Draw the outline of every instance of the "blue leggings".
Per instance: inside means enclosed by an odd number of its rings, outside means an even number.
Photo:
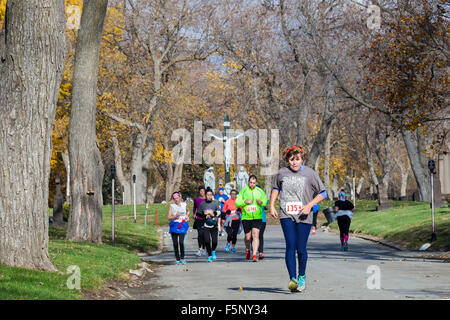
[[[280,221],[285,238],[286,246],[285,259],[290,279],[297,277],[296,270],[296,251],[298,256],[299,271],[298,275],[305,275],[306,266],[308,257],[307,250],[307,243],[309,235],[311,228],[312,224],[297,223],[289,218],[280,219]]]

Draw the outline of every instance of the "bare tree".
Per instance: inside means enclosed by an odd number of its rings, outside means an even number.
[[[132,139],[131,158],[128,171],[123,164],[119,166],[120,142],[114,143],[115,153],[115,158],[119,181],[125,188],[125,203],[131,203],[130,191],[131,176],[136,175],[136,203],[142,203],[146,202],[149,164],[152,155],[155,141],[154,127],[157,123],[155,119],[159,113],[170,112],[170,107],[167,103],[166,99],[180,79],[176,71],[180,66],[197,61],[203,61],[214,51],[210,46],[208,39],[210,35],[207,28],[213,7],[200,1],[172,1],[168,0],[149,2],[127,0],[123,10],[126,21],[126,40],[117,42],[118,47],[125,55],[130,62],[139,61],[136,65],[141,75],[148,83],[148,91],[139,96],[140,89],[136,87],[136,92],[128,92],[127,97],[134,101],[133,112],[112,111],[107,114],[109,118],[132,129]]]

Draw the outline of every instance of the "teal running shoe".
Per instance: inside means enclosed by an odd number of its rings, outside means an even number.
[[[182,259],[184,260],[181,260],[181,264],[184,265],[186,264],[186,260]]]
[[[235,248],[231,248],[231,253],[235,253],[236,251],[236,249]]]
[[[230,244],[227,243],[225,247],[225,251],[228,252],[230,249]]]
[[[297,282],[298,280],[298,290],[301,292],[305,290],[306,281],[306,277],[304,274],[303,276],[299,276]]]
[[[181,265],[181,262],[180,261],[176,261],[176,265]]]
[[[213,260],[212,256],[210,256],[207,258],[207,262],[212,262]]]
[[[216,252],[214,251],[212,251],[212,259],[215,260],[217,259]]]

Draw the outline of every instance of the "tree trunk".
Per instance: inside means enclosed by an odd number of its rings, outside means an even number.
[[[364,181],[364,177],[361,177],[359,180],[358,184],[356,188],[356,199],[360,199],[360,195],[361,191]]]
[[[383,174],[381,179],[381,183],[379,186],[379,190],[380,192],[379,197],[380,209],[388,209],[393,206],[389,203],[388,192],[390,180],[390,175],[392,168],[393,163],[392,159],[393,153],[392,146],[392,142],[391,138],[387,138],[385,143],[386,155],[382,164],[382,168]]]
[[[324,148],[324,185],[326,189],[328,196],[328,198],[332,200],[333,198],[333,194],[331,189],[330,180],[330,168],[331,148],[331,141],[332,131],[330,130],[326,138]]]
[[[133,150],[131,166],[131,177],[130,182],[132,193],[132,202],[134,198],[133,191],[134,193],[133,181],[132,179],[133,175],[136,175],[136,204],[143,204],[146,202],[147,188],[147,174],[149,162],[145,163],[144,158],[144,152],[143,148],[145,136],[139,132],[133,142]]]
[[[387,207],[385,206],[389,203],[388,200],[388,184],[384,182],[382,183],[380,183],[378,188],[379,192],[379,200],[380,206]]]
[[[330,199],[333,200],[337,198],[340,189],[339,184],[337,177],[338,176],[334,176],[331,188],[332,194]]]
[[[58,226],[63,226],[65,225],[63,213],[63,207],[64,199],[63,195],[61,191],[60,182],[60,177],[58,174],[55,180],[56,186],[56,191],[53,200],[53,225]]]
[[[89,241],[101,243],[102,229],[102,187],[104,171],[101,155],[97,145],[96,136],[97,71],[98,69],[99,51],[108,0],[99,0],[97,1],[84,1],[75,55],[70,123],[69,128],[69,147],[71,174],[71,201],[69,222],[67,232],[67,239],[73,241]]]
[[[147,192],[147,203],[149,203],[151,204],[155,202],[156,195],[158,191],[159,187],[159,185],[160,184],[156,183],[148,187]]]
[[[270,196],[272,191],[273,177],[275,176],[271,175],[267,175],[265,176],[264,177],[264,190],[266,194],[267,199],[270,199]]]
[[[69,202],[70,198],[70,163],[68,150],[67,150],[62,153],[63,164],[64,163],[66,170],[66,193],[65,202]]]
[[[334,103],[335,105],[334,96],[334,86],[333,88],[332,83],[329,79],[325,89],[326,93],[326,100],[325,109],[322,114],[320,128],[314,139],[314,141],[309,152],[309,156],[306,163],[307,165],[312,166],[316,161],[320,154],[323,149],[332,126],[333,121],[336,115],[334,111]],[[325,76],[322,78],[327,79]]]
[[[52,128],[55,114],[57,100],[64,64],[65,40],[65,23],[64,2],[55,0],[31,0],[25,1],[7,0],[5,24],[0,35],[0,108],[1,113],[0,122],[0,264],[35,269],[39,269],[56,271],[50,260],[48,252],[48,187],[50,168]]]
[[[406,200],[407,184],[408,179],[409,175],[407,167],[405,170],[402,166],[401,168],[401,179],[400,196],[400,200]]]
[[[133,204],[134,196],[133,175],[136,175],[136,204],[144,204],[147,200],[147,182],[148,178],[147,174],[153,149],[153,139],[146,134],[139,132],[134,136],[132,144],[133,146],[132,151],[131,168],[129,172],[125,173],[123,169],[120,149],[119,144],[114,131],[111,132],[114,150],[114,158],[117,176],[120,184],[124,186],[124,204]],[[145,147],[144,146],[144,141],[147,140]]]
[[[166,185],[166,200],[168,203],[171,199],[172,193],[180,190],[178,190],[181,184],[182,172],[183,167],[183,163],[179,164],[175,164],[175,166],[173,169],[172,163],[167,163],[168,173]]]
[[[128,205],[132,204],[132,200],[131,187],[130,180],[125,178],[125,176],[122,165],[122,160],[121,153],[118,141],[116,135],[116,134],[113,130],[111,133],[114,151],[114,158],[116,170],[116,175],[119,182],[121,190],[123,185],[123,204]]]
[[[404,130],[402,133],[405,144],[407,149],[411,167],[419,190],[419,195],[420,201],[427,202],[431,202],[431,193],[430,176],[429,171],[427,166],[428,164],[427,160],[422,151],[423,151],[422,145],[424,144],[423,137],[415,131],[414,133],[407,130]]]

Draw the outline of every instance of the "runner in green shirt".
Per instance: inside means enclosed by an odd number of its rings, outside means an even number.
[[[257,182],[257,178],[255,175],[251,175],[247,186],[242,189],[239,193],[235,203],[236,207],[242,207],[242,224],[245,235],[246,259],[250,260],[250,242],[252,245],[252,252],[253,262],[258,262],[257,254],[259,243],[259,233],[262,226],[262,207],[267,206],[267,198],[264,190],[256,186]],[[251,241],[252,237],[254,241]]]

